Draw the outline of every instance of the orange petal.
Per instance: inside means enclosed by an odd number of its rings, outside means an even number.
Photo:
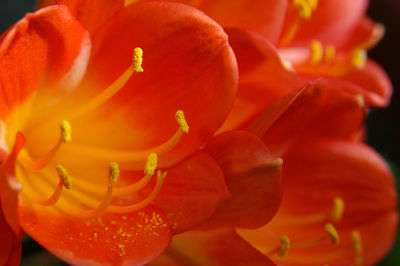
[[[238,63],[240,74],[238,93],[234,107],[225,123],[220,131],[221,132],[234,129],[243,125],[247,120],[263,110],[272,103],[289,92],[304,86],[297,74],[289,68],[279,55],[275,46],[260,35],[253,32],[236,29],[227,29],[229,37],[229,41],[235,53]]]
[[[72,13],[92,35],[96,33],[99,28],[105,23],[118,11],[123,8],[124,0],[111,0],[113,1],[105,0],[98,0],[94,1],[88,0],[59,0],[57,4],[63,4],[69,7]]]
[[[384,107],[388,105],[390,101],[393,91],[393,87],[389,78],[384,70],[377,64],[373,60],[368,60],[364,68],[360,70],[355,69],[343,77],[343,79],[350,82],[355,85],[354,88],[365,96],[367,106],[378,107]]]
[[[218,208],[205,226],[210,227],[229,226],[238,227],[255,228],[265,224],[274,216],[279,206],[282,194],[281,183],[281,174],[282,160],[278,158],[274,158],[271,153],[257,137],[245,131],[232,131],[220,135],[214,138],[207,146],[204,150],[212,155],[221,167],[224,174],[228,188],[232,195],[232,197],[223,202]]]
[[[40,10],[32,14],[28,14],[9,30],[3,39],[0,45],[0,86],[2,95],[0,98],[0,118],[4,118],[12,111],[14,107],[28,100],[38,88],[39,84],[43,84],[43,78],[46,77],[47,84],[56,82],[71,83],[77,84],[85,70],[85,59],[88,60],[88,54],[87,47],[90,47],[90,42],[87,33],[75,19],[70,14],[65,6],[52,6]],[[75,60],[81,53],[84,48],[87,52],[80,57],[80,64],[76,64]]]
[[[198,152],[183,161],[173,168],[167,169],[167,176],[160,193],[153,203],[164,212],[170,223],[173,229],[174,233],[182,232],[192,228],[209,218],[221,202],[230,195],[227,189],[222,171],[216,162],[207,154],[202,152]]]
[[[342,91],[338,91],[338,85],[334,82],[324,82],[320,79],[297,92],[291,93],[275,103],[253,122],[249,129],[253,132],[262,137],[266,145],[275,153],[280,154],[292,143],[299,140],[299,138],[323,138],[354,139],[362,128],[365,116],[365,108],[362,96],[354,96]]]
[[[347,37],[358,24],[365,14],[368,2],[367,0],[356,0],[352,1],[344,0],[326,0],[322,1],[318,1],[318,6],[312,14],[310,19],[301,19],[299,27],[291,45],[293,46],[297,46],[301,45],[308,46],[310,41],[314,39],[318,39],[325,44],[339,45],[345,41]],[[286,21],[283,32],[288,31],[294,18],[298,16],[298,10],[292,6],[289,10],[285,21]]]
[[[4,216],[3,211],[0,210],[0,232],[2,239],[0,246],[0,265],[9,265],[11,266],[16,265],[20,265],[20,263],[22,248],[21,244],[22,234],[18,236],[14,232],[6,221]]]
[[[167,256],[168,265],[218,265],[222,266],[239,265],[270,266],[276,265],[269,258],[252,247],[231,229],[219,229],[221,230],[209,231],[192,231],[175,236],[171,245],[167,251],[163,256]],[[149,265],[165,265],[159,262],[165,262],[165,258],[162,257]]]
[[[397,199],[393,178],[389,168],[379,155],[363,143],[338,141],[333,141],[305,142],[291,149],[284,158],[284,196],[280,210],[271,223],[258,231],[249,232],[240,235],[258,247],[272,247],[278,243],[280,235],[288,235],[293,243],[320,236],[324,221],[303,223],[296,224],[297,218],[320,213],[325,213],[329,215],[332,209],[332,202],[335,197],[341,197],[345,203],[343,219],[335,224],[341,238],[339,247],[335,248],[328,241],[307,249],[292,250],[278,262],[296,265],[311,264],[350,265],[355,257],[351,242],[351,231],[358,230],[361,234],[364,250],[363,255],[365,265],[373,265],[378,262],[391,247],[393,243],[398,222]]]
[[[87,87],[83,85],[82,90],[91,93],[96,93],[105,88],[113,81],[131,64],[133,48],[140,47],[144,50],[143,61],[144,72],[133,76],[121,91],[87,118],[76,121],[75,131],[76,135],[75,142],[104,146],[104,139],[108,139],[106,145],[126,150],[150,148],[166,141],[176,132],[177,126],[174,115],[178,109],[183,110],[190,127],[190,133],[184,136],[178,145],[166,158],[169,167],[185,156],[191,153],[207,140],[223,122],[232,106],[237,84],[237,65],[232,51],[227,41],[227,37],[222,28],[200,11],[183,4],[153,1],[136,3],[125,8],[97,33],[93,42],[94,50],[86,81]],[[87,128],[86,124],[95,122],[99,127]],[[99,132],[102,128],[103,138],[94,138]]]
[[[169,244],[171,237],[170,229],[167,221],[161,213],[154,207],[149,206],[139,211],[125,214],[115,214],[107,213],[100,218],[86,221],[72,218],[70,219],[57,213],[41,210],[40,212],[31,210],[25,206],[20,206],[20,222],[23,229],[33,238],[43,246],[57,256],[67,262],[76,265],[138,265],[144,264],[154,259],[160,255]]]
[[[185,2],[193,5],[200,9],[224,27],[230,27],[254,31],[259,33],[272,42],[276,42],[282,27],[284,21],[287,5],[287,1],[275,0],[255,0],[251,1],[245,0],[237,0],[233,1],[227,0],[203,0],[197,1],[181,0],[181,2]]]

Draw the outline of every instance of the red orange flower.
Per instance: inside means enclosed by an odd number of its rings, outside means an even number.
[[[0,228],[5,240],[0,259],[0,264],[17,265],[20,254],[21,225],[23,230],[56,255],[69,263],[89,265],[143,264],[155,258],[168,246],[172,234],[187,230],[205,220],[229,194],[220,167],[210,155],[199,150],[223,123],[233,103],[237,82],[237,65],[223,29],[202,13],[185,5],[174,3],[138,3],[125,8],[122,1],[71,1],[47,7],[26,16],[2,35],[0,46],[0,85],[2,96],[0,100],[1,134],[0,198],[1,203]]]

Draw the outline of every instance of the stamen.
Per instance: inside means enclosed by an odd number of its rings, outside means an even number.
[[[363,265],[363,252],[362,241],[360,233],[357,231],[353,231],[352,233],[352,237],[353,247],[356,254],[355,261],[354,259],[353,265],[355,266],[359,266]]]
[[[296,8],[297,8],[299,12],[299,16],[304,19],[310,19],[311,17],[312,12],[312,8],[309,2],[305,0],[294,0],[294,4]]]
[[[160,169],[157,173],[157,179],[156,184],[153,190],[145,199],[138,203],[132,205],[124,206],[117,206],[113,205],[109,206],[108,210],[111,212],[120,213],[126,213],[135,211],[144,208],[154,200],[158,194],[161,188],[167,174],[167,172],[161,172]]]
[[[282,257],[286,255],[289,250],[290,246],[290,241],[288,236],[282,236],[281,239],[281,245],[279,250],[277,254],[278,256]]]
[[[310,59],[313,64],[318,63],[322,61],[324,53],[323,51],[323,47],[321,43],[322,42],[316,41],[318,40],[313,40],[310,44],[311,53],[311,57]]]
[[[60,124],[61,133],[58,141],[55,146],[51,149],[43,156],[39,159],[35,161],[31,159],[27,153],[24,153],[24,157],[20,160],[24,167],[32,171],[38,171],[44,168],[56,154],[63,143],[67,143],[71,141],[72,139],[71,134],[72,128],[70,124],[67,120],[63,120]]]
[[[365,65],[368,57],[367,56],[367,52],[363,49],[357,49],[353,52],[352,59],[352,63],[356,68],[360,69],[364,68]]]
[[[176,120],[180,128],[183,133],[189,133],[189,127],[185,118],[184,113],[182,110],[178,110],[175,115]]]
[[[142,67],[143,57],[143,50],[139,47],[138,47],[134,49],[133,54],[134,54],[133,59],[133,68],[135,72],[142,72],[144,71]]]
[[[50,206],[55,205],[58,201],[60,199],[63,187],[67,188],[65,189],[70,189],[71,187],[71,179],[68,173],[64,167],[60,165],[59,164],[56,168],[57,173],[60,179],[60,180],[55,190],[52,195],[48,198],[43,200],[39,199],[34,200],[39,204],[46,206]]]
[[[73,152],[81,156],[85,155],[93,158],[106,159],[111,157],[118,161],[122,165],[124,169],[129,170],[139,170],[143,169],[143,163],[147,158],[150,153],[155,153],[160,156],[168,152],[174,148],[179,142],[181,138],[183,133],[189,133],[189,127],[185,118],[182,110],[178,110],[175,115],[176,120],[179,126],[179,128],[172,137],[165,142],[155,147],[149,149],[138,151],[122,151],[107,149],[88,147],[77,145],[69,145],[64,148],[69,152]]]
[[[146,176],[150,176],[154,175],[155,170],[157,167],[158,157],[156,153],[151,153],[148,157],[146,163],[144,173]]]
[[[329,62],[330,61],[334,59],[335,58],[336,50],[334,46],[332,45],[328,45],[325,50],[325,61]]]
[[[339,197],[335,197],[334,200],[334,205],[332,211],[331,219],[335,222],[340,221],[343,215],[344,209],[344,203],[343,199]]]
[[[117,182],[119,175],[120,177],[120,172],[118,164],[115,162],[111,162],[110,165],[110,179],[113,184]]]
[[[318,4],[318,0],[307,0],[307,1],[313,11],[314,10],[317,8]]]
[[[64,143],[67,143],[71,141],[72,140],[71,135],[72,128],[70,124],[67,120],[63,120],[60,125],[62,138],[63,138]]]
[[[79,116],[92,110],[104,103],[116,94],[120,90],[124,87],[131,77],[135,72],[143,72],[141,65],[143,60],[142,57],[142,52],[140,48],[135,48],[134,51],[133,61],[132,65],[128,67],[122,75],[117,79],[108,87],[103,91],[87,103],[67,114],[66,113],[66,117],[71,118]]]
[[[69,189],[71,188],[72,184],[71,185],[71,180],[70,176],[65,168],[61,165],[57,165],[56,169],[57,173],[59,176],[61,180],[61,181],[66,188]]]
[[[326,224],[325,226],[325,230],[328,234],[331,241],[333,245],[338,246],[340,241],[339,236],[335,227],[331,224]]]

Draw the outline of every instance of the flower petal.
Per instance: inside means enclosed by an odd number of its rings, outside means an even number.
[[[85,56],[79,57],[83,49],[87,48],[90,44],[87,33],[75,19],[70,14],[65,6],[53,6],[39,10],[32,14],[28,14],[9,30],[3,39],[0,45],[0,93],[2,94],[0,102],[0,118],[4,119],[13,109],[17,105],[22,103],[29,99],[38,88],[39,84],[46,84],[64,81],[64,83],[74,81],[75,85],[82,76],[81,72],[85,70]],[[81,63],[76,62],[76,58],[80,58]],[[89,57],[86,51],[86,60]],[[47,81],[43,83],[43,78]]]
[[[356,256],[351,239],[351,234],[353,230],[359,231],[362,237],[364,264],[373,266],[390,248],[393,243],[398,219],[397,206],[397,198],[393,178],[389,168],[378,154],[362,143],[330,140],[332,141],[305,142],[291,148],[285,157],[284,182],[284,195],[281,207],[272,222],[263,228],[258,230],[240,232],[239,234],[261,250],[270,249],[278,244],[280,235],[288,235],[293,245],[300,242],[317,238],[324,234],[323,227],[325,222],[333,222],[340,236],[340,246],[335,248],[327,241],[306,249],[293,249],[287,255],[276,262],[298,265],[302,264],[306,261],[310,264],[318,264],[351,265]],[[344,211],[342,219],[337,222],[331,220],[334,197],[341,197],[344,202]],[[322,215],[326,217],[314,219],[309,218]]]
[[[239,127],[251,117],[260,112],[276,100],[289,92],[300,88],[303,84],[299,77],[280,56],[274,45],[260,35],[253,32],[236,29],[226,29],[229,36],[229,41],[235,53],[238,63],[240,74],[239,87],[236,101],[232,110],[227,120],[222,127],[221,132],[234,129]]]
[[[292,42],[293,46],[303,45],[308,46],[310,41],[314,39],[317,39],[325,44],[339,45],[340,43],[345,41],[348,34],[350,34],[365,14],[368,2],[367,0],[356,0],[352,1],[344,0],[326,0],[322,1],[318,1],[318,5],[316,9],[312,14],[310,20],[303,19],[300,21],[300,25]],[[284,32],[290,29],[294,20],[293,18],[298,16],[298,10],[292,6],[289,11],[284,30]]]
[[[222,203],[205,226],[210,227],[230,226],[235,227],[255,228],[265,224],[273,217],[278,209],[282,197],[281,182],[282,159],[274,158],[262,141],[255,136],[245,131],[232,131],[220,135],[214,138],[206,147],[205,151],[211,154],[221,167],[224,174],[228,188],[232,195],[232,197]]]
[[[198,152],[183,161],[173,168],[167,169],[168,174],[159,195],[155,199],[154,204],[164,212],[170,223],[174,233],[183,232],[196,226],[211,216],[220,203],[230,195],[227,189],[222,171],[216,162],[207,154],[203,152]]]
[[[0,246],[0,265],[7,265],[13,266],[20,265],[20,263],[22,248],[21,244],[22,234],[18,237],[6,221],[2,210],[0,210],[0,232],[2,239]]]
[[[182,0],[182,2],[186,2],[195,6],[203,11],[208,15],[215,20],[225,28],[231,27],[254,31],[259,33],[273,43],[276,42],[283,24],[288,3],[288,0],[255,0],[251,1],[245,0],[237,0],[233,1],[227,0],[203,0],[194,2],[187,0]]]
[[[60,0],[57,4],[63,4],[69,7],[72,13],[92,35],[106,22],[118,11],[123,8],[124,0],[111,0],[113,1],[105,0],[98,0],[94,1],[88,0]]]
[[[167,221],[161,213],[154,207],[149,206],[139,211],[122,215],[107,213],[100,218],[85,221],[81,219],[68,218],[57,213],[47,211],[44,209],[33,211],[28,206],[20,206],[20,222],[22,227],[29,235],[54,254],[69,263],[76,265],[140,265],[148,262],[159,256],[169,244],[171,237],[171,233]]]
[[[355,96],[339,90],[336,82],[323,82],[323,80],[317,80],[299,91],[291,93],[281,99],[272,105],[250,125],[249,130],[262,137],[265,144],[275,153],[280,154],[289,146],[300,138],[323,138],[354,139],[359,133],[362,128],[365,117],[365,108],[362,96]]]
[[[151,148],[164,142],[172,136],[178,127],[174,118],[175,112],[179,109],[183,110],[190,127],[190,133],[184,136],[180,143],[169,155],[168,166],[172,165],[185,156],[191,153],[207,140],[224,121],[233,103],[237,84],[237,67],[235,59],[222,28],[201,12],[191,7],[181,4],[155,1],[135,3],[123,9],[97,34],[93,42],[94,46],[93,56],[89,68],[86,82],[81,89],[94,95],[104,89],[132,64],[132,52],[134,47],[141,47],[144,52],[144,73],[136,73],[118,93],[94,112],[76,122],[76,143],[92,144],[97,147],[106,145],[115,149],[134,150]],[[89,123],[96,123],[96,127],[91,128],[85,127]],[[95,137],[101,129],[102,135],[99,139]]]
[[[173,260],[176,263],[168,265],[217,265],[221,266],[240,265],[269,266],[276,265],[269,258],[252,247],[231,229],[220,229],[222,230],[208,231],[193,231],[175,236],[169,249],[167,250],[166,255],[170,257],[169,261]],[[161,260],[156,260],[151,265],[160,265]]]

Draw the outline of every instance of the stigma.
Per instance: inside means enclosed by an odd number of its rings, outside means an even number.
[[[293,0],[294,5],[298,10],[300,18],[307,19],[307,20],[311,18],[313,10],[314,11],[315,11],[318,5],[318,0]]]

